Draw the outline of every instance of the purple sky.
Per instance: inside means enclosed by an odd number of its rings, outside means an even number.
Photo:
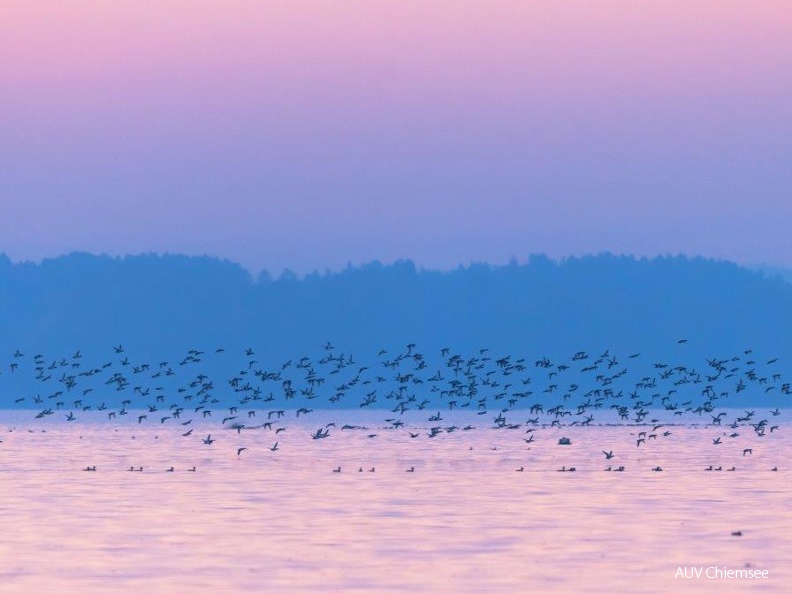
[[[50,3],[8,0],[0,8],[0,250],[15,260],[36,260],[76,250],[117,254],[163,251],[224,256],[253,269],[309,271],[380,259],[413,258],[421,267],[448,268],[472,261],[502,262],[540,252],[558,257],[605,251],[643,255],[683,253],[792,267],[792,7],[788,1],[466,1],[462,0],[314,1],[195,0]]]

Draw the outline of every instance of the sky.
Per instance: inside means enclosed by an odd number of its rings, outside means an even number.
[[[114,254],[161,252],[210,255],[237,261],[252,271],[289,269],[301,273],[378,260],[412,259],[421,267],[447,269],[471,262],[501,263],[541,252],[557,258],[607,251],[642,256],[680,253],[792,268],[792,4],[787,0],[538,1],[402,0],[112,0],[52,1],[4,0],[0,5],[0,250],[16,261],[37,260],[76,251]]]

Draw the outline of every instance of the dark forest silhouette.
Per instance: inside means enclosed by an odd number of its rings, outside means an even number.
[[[175,358],[190,348],[237,350],[254,346],[259,362],[273,365],[301,355],[315,356],[328,340],[366,364],[381,348],[397,349],[414,342],[426,354],[447,346],[464,353],[483,348],[524,357],[567,357],[578,350],[611,350],[624,356],[637,350],[655,358],[680,357],[677,340],[687,338],[686,355],[694,362],[752,349],[760,357],[780,357],[779,367],[792,359],[792,287],[783,280],[721,261],[682,257],[639,259],[605,254],[556,262],[542,256],[532,256],[527,263],[496,266],[477,264],[445,272],[418,270],[410,260],[387,265],[376,262],[338,272],[316,273],[300,279],[288,271],[275,280],[264,272],[255,279],[237,264],[207,257],[142,255],[117,258],[77,253],[36,264],[16,263],[0,255],[0,352],[6,360],[17,349],[56,358],[80,351],[98,359],[120,342],[138,358]]]

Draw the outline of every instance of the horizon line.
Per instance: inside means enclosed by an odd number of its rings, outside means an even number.
[[[493,268],[502,268],[512,266],[527,266],[535,259],[544,260],[559,265],[572,261],[594,258],[608,257],[646,261],[681,258],[694,261],[698,260],[731,264],[750,271],[778,275],[792,281],[792,267],[762,262],[748,263],[740,262],[726,258],[679,252],[673,253],[669,252],[646,255],[624,252],[615,252],[608,250],[560,256],[552,256],[544,252],[536,252],[528,254],[522,258],[512,255],[505,263],[481,260],[472,260],[447,267],[436,267],[424,266],[411,257],[383,260],[376,258],[354,262],[349,260],[345,265],[337,267],[326,266],[322,271],[316,268],[306,272],[298,272],[288,266],[283,266],[277,274],[265,267],[253,269],[232,258],[206,253],[196,253],[161,251],[147,251],[122,253],[94,252],[83,250],[72,250],[53,256],[45,256],[38,258],[12,258],[6,251],[0,251],[0,259],[5,259],[15,266],[22,265],[40,266],[45,263],[77,256],[87,256],[97,258],[106,258],[119,261],[131,258],[156,257],[161,259],[170,258],[180,258],[197,260],[206,259],[236,266],[247,273],[255,280],[265,278],[276,280],[283,278],[303,280],[309,277],[331,275],[375,265],[386,267],[402,264],[411,264],[417,272],[442,273],[482,266]]]

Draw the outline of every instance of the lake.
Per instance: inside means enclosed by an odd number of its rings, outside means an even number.
[[[189,438],[172,428],[126,423],[35,421],[19,412],[4,415],[0,447],[0,592],[483,592],[788,591],[792,576],[788,551],[792,550],[792,495],[788,463],[792,449],[787,426],[760,438],[749,429],[730,441],[727,427],[666,425],[658,437],[636,446],[639,431],[653,432],[652,426],[537,427],[535,431],[495,429],[485,425],[462,429],[473,418],[450,417],[460,428],[429,438],[425,422],[391,430],[360,414],[351,420],[367,428],[346,431],[331,425],[328,438],[312,439],[310,433],[332,421],[318,414],[269,429],[233,431],[197,421]],[[766,578],[716,577],[728,570],[766,571]],[[605,472],[606,467],[625,467],[624,472]],[[571,445],[557,445],[560,437],[569,437]],[[711,441],[723,433],[722,445]]]

